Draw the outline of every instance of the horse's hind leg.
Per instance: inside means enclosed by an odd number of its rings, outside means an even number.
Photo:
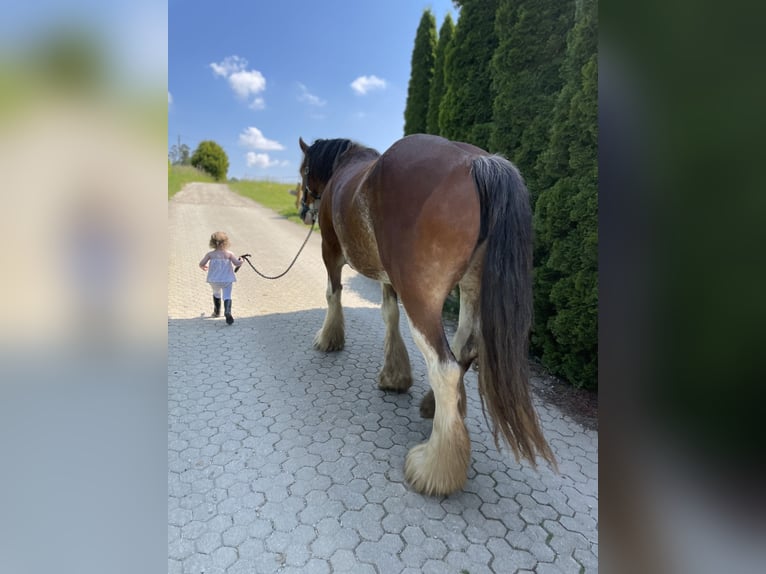
[[[460,489],[465,484],[470,456],[470,440],[463,418],[464,407],[459,404],[465,400],[461,393],[463,370],[450,351],[443,329],[440,315],[441,307],[424,308],[418,305],[406,306],[414,339],[424,356],[427,366],[429,381],[436,405],[432,432],[428,441],[412,448],[408,454],[405,463],[405,477],[415,490],[430,495],[445,495]]]
[[[317,333],[313,342],[314,348],[325,352],[342,350],[345,342],[344,318],[341,303],[341,293],[342,289],[341,278],[341,271],[345,262],[341,255],[337,254],[337,251],[332,249],[323,241],[322,252],[328,275],[328,281],[326,295],[328,307],[322,327]]]
[[[383,390],[390,390],[400,392],[406,392],[412,384],[410,360],[399,330],[399,312],[397,294],[391,286],[382,282],[382,305],[381,310],[386,326],[386,333],[384,351],[384,364],[379,376],[379,388]]]
[[[481,274],[481,262],[483,258],[483,250],[474,255],[473,262],[459,283],[460,303],[458,326],[452,340],[451,347],[464,373],[468,370],[478,354],[478,343],[480,339],[479,312],[479,301]],[[435,402],[433,390],[429,390],[422,400],[420,406],[420,413],[423,418],[434,418]],[[461,416],[465,418],[467,405],[465,386],[461,377],[460,391],[461,395]]]

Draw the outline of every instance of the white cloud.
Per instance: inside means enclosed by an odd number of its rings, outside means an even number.
[[[266,85],[266,81],[263,75],[257,70],[239,71],[232,74],[227,78],[232,88],[237,95],[244,99],[251,95],[255,95],[265,90]]]
[[[244,146],[258,150],[282,150],[286,148],[283,145],[276,141],[267,139],[257,127],[248,127],[239,137],[239,143]],[[261,156],[265,154],[257,154]]]
[[[265,109],[265,103],[264,98],[257,96],[266,89],[266,81],[262,73],[257,70],[247,70],[248,61],[245,59],[236,55],[227,57],[221,63],[211,63],[210,66],[213,71],[214,75],[223,77],[227,79],[232,89],[239,98],[244,99],[254,97],[249,107],[253,109]]]
[[[280,161],[278,160],[272,160],[268,154],[264,153],[248,152],[246,155],[246,162],[248,167],[259,167],[263,168],[274,167],[285,167],[289,165],[289,162],[285,160]]]
[[[360,95],[364,95],[373,90],[384,89],[387,85],[385,80],[373,75],[369,76],[361,76],[355,79],[350,85],[355,92]]]
[[[265,109],[265,100],[261,97],[257,97],[250,103],[249,108],[256,110],[260,110]]]
[[[325,105],[326,101],[311,93],[310,93],[305,85],[301,83],[297,83],[302,93],[297,97],[300,102],[308,103],[310,105],[320,107]]]
[[[247,60],[236,55],[234,56],[229,56],[219,63],[211,63],[210,66],[213,70],[214,74],[219,76],[226,77],[238,72],[245,70],[247,66]]]

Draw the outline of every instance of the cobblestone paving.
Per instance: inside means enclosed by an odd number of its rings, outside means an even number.
[[[252,252],[254,265],[267,274],[280,273],[293,257],[308,231],[218,185],[191,184],[169,202],[168,399],[168,571],[173,574],[334,573],[590,573],[598,571],[598,433],[586,430],[552,406],[535,401],[544,431],[559,461],[560,474],[516,462],[508,450],[497,451],[481,412],[475,372],[467,373],[468,405],[467,425],[472,439],[472,461],[465,490],[446,497],[426,497],[412,491],[402,478],[406,451],[429,437],[431,422],[419,417],[418,405],[427,388],[424,363],[402,318],[402,332],[412,360],[415,382],[409,394],[387,394],[376,388],[384,333],[378,285],[345,267],[343,299],[346,323],[346,349],[330,355],[313,350],[310,344],[324,317],[326,276],[321,262],[319,233],[313,235],[293,270],[279,281],[265,281],[246,266],[240,270],[233,294],[234,325],[210,318],[211,292],[196,264],[206,251],[210,233],[220,229],[229,232],[234,253]]]

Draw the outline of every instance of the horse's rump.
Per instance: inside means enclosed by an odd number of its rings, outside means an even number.
[[[445,139],[434,136],[413,135],[398,141],[377,160],[359,191],[368,197],[373,231],[382,264],[398,292],[415,282],[429,285],[446,296],[465,271],[478,239],[480,210],[479,198],[471,177],[471,154]]]

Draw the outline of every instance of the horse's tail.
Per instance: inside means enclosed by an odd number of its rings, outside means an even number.
[[[481,277],[480,304],[481,341],[479,345],[479,390],[485,417],[488,410],[491,419],[490,426],[497,447],[500,434],[512,449],[517,460],[520,455],[536,466],[536,453],[557,468],[554,456],[542,432],[531,400],[529,386],[528,344],[533,312],[532,287],[532,218],[528,192],[519,171],[507,160],[499,156],[479,156],[472,161],[472,175],[479,194],[481,209],[481,225],[479,241],[486,241],[486,256]]]

